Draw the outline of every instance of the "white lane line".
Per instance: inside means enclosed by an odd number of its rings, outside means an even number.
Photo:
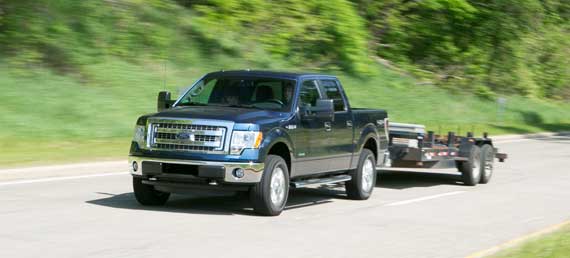
[[[111,176],[126,175],[131,173],[128,172],[122,172],[118,173],[112,173],[94,174],[90,175],[74,176],[58,177],[46,178],[38,179],[24,180],[20,180],[4,182],[0,182],[0,186],[17,185],[23,184],[38,183],[49,182],[62,181],[79,179],[100,177]]]
[[[507,143],[524,142],[534,140],[549,139],[547,138],[530,138],[528,139],[522,139],[506,140],[499,140],[493,142],[495,143]]]
[[[467,191],[453,191],[455,192],[451,192],[440,194],[439,194],[428,196],[412,199],[401,201],[391,203],[384,205],[387,206],[397,206],[409,204],[423,201],[428,200],[439,198],[447,196],[455,195],[464,193]]]

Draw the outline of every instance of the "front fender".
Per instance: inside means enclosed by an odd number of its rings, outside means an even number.
[[[274,128],[264,134],[262,142],[260,146],[260,160],[265,160],[266,157],[271,149],[275,144],[282,143],[286,145],[288,149],[290,154],[291,159],[292,163],[294,158],[293,156],[294,150],[292,141],[290,136],[285,129],[281,128]]]

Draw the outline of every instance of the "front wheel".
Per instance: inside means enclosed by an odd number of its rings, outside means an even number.
[[[153,186],[149,185],[143,184],[141,178],[133,178],[133,188],[136,199],[140,204],[147,206],[160,206],[165,204],[169,198],[170,193],[158,191]]]
[[[274,155],[268,155],[266,160],[262,178],[260,182],[250,190],[250,198],[256,213],[267,216],[276,216],[280,214],[284,208],[287,201],[289,190],[289,173],[287,165],[282,157]]]
[[[376,169],[376,160],[374,154],[371,150],[367,149],[363,149],[360,155],[359,161],[357,169],[351,171],[350,174],[352,178],[351,180],[346,182],[345,185],[347,195],[350,199],[359,200],[364,200],[368,199],[371,195],[375,185],[377,176]]]

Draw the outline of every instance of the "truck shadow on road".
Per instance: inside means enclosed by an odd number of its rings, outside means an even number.
[[[417,172],[400,171],[396,172],[380,172],[376,187],[394,189],[402,190],[404,189],[413,188],[432,187],[442,185],[463,185],[460,174],[442,173],[435,173],[431,172],[427,173]]]
[[[102,198],[86,201],[86,203],[112,208],[150,211],[159,212],[217,215],[255,215],[249,200],[247,193],[196,191],[194,194],[182,195],[173,194],[165,206],[158,207],[144,206],[138,204],[133,193],[131,192],[116,194],[111,193],[97,192]],[[459,175],[450,174],[430,173],[402,172],[385,172],[380,174],[376,187],[381,188],[400,189],[400,190],[419,187],[431,187],[441,185],[461,185]],[[346,194],[342,185],[332,185],[313,188],[308,188],[298,189],[291,191],[285,210],[291,210],[305,207],[325,204],[333,202],[336,199],[347,199]]]
[[[249,200],[247,193],[236,193],[230,192],[224,193],[203,191],[194,194],[184,195],[179,195],[173,194],[165,206],[158,207],[144,206],[138,204],[132,192],[117,194],[99,192],[95,193],[105,196],[102,198],[86,201],[86,203],[113,208],[139,210],[144,210],[158,212],[183,213],[196,214],[221,215],[255,215]],[[332,202],[333,199],[346,199],[343,189],[335,189],[328,187],[322,187],[318,189],[299,189],[291,192],[285,210],[290,210],[304,207],[324,204]]]

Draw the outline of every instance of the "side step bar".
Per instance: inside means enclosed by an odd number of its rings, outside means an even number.
[[[336,176],[321,178],[316,178],[312,179],[302,180],[291,182],[291,186],[294,188],[301,188],[313,185],[316,185],[329,184],[342,182],[349,181],[352,179],[350,175],[336,175]]]

